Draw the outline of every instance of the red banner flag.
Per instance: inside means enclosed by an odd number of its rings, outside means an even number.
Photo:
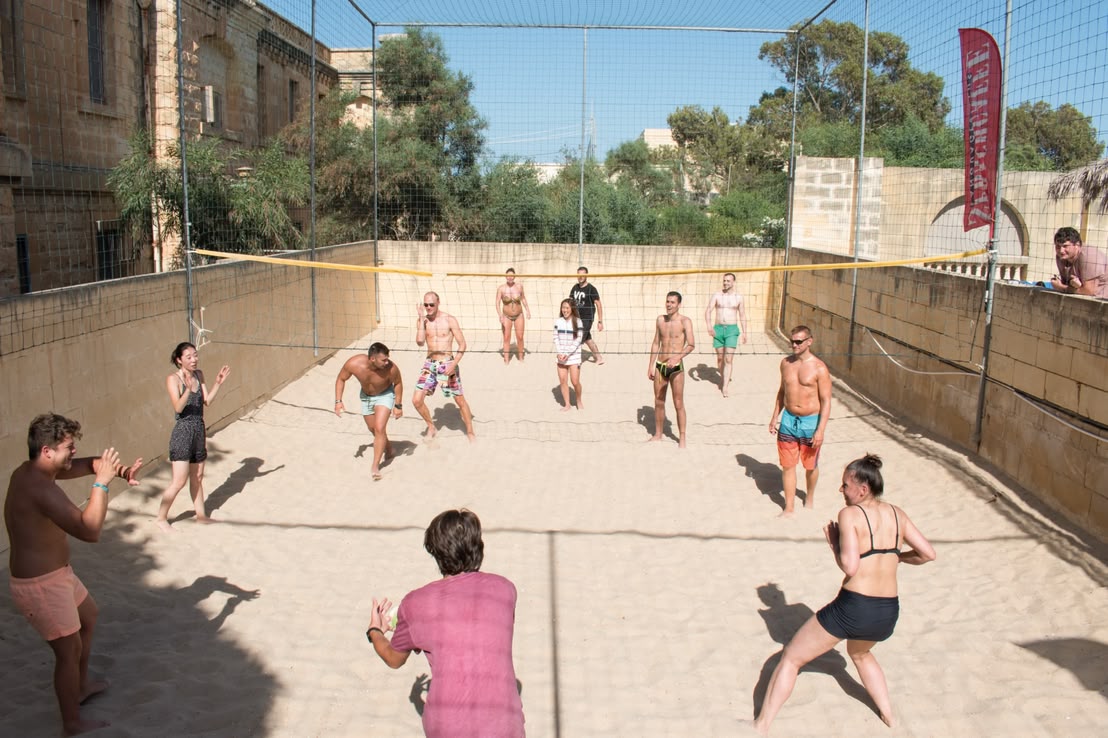
[[[959,29],[962,59],[965,157],[965,183],[964,230],[968,231],[987,224],[992,238],[996,204],[997,164],[998,160],[1001,92],[1002,77],[1000,56],[996,42],[989,33],[980,29]]]

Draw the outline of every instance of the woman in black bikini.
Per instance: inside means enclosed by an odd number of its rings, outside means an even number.
[[[166,389],[175,413],[176,423],[171,434],[169,449],[169,458],[172,468],[172,480],[162,497],[155,523],[164,531],[170,531],[168,515],[174,499],[188,481],[197,521],[206,524],[212,520],[206,515],[202,484],[204,465],[207,456],[203,410],[215,397],[231,370],[225,364],[218,373],[213,387],[209,390],[204,384],[203,373],[199,370],[197,349],[192,343],[184,342],[178,345],[171,355],[171,361],[177,370],[166,378]]]
[[[847,640],[847,651],[859,673],[863,685],[878,708],[883,721],[892,727],[893,718],[883,671],[870,650],[875,644],[891,636],[898,617],[897,570],[899,563],[919,565],[934,560],[936,556],[933,547],[902,510],[879,499],[883,492],[881,461],[876,455],[869,454],[848,464],[843,473],[841,491],[847,506],[823,529],[838,566],[846,574],[838,596],[803,625],[784,649],[780,662],[772,674],[760,712],[753,725],[760,734],[768,734],[770,724],[791,693],[800,668],[831,649],[841,640]],[[900,552],[901,543],[907,543],[912,550]]]

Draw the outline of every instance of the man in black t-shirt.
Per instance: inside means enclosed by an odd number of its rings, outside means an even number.
[[[604,359],[600,354],[595,342],[592,338],[591,329],[595,317],[598,331],[603,331],[603,309],[599,294],[594,285],[588,283],[588,269],[582,265],[577,271],[578,277],[577,283],[571,288],[569,296],[575,303],[584,329],[583,337],[584,343],[590,350],[597,364],[604,364]]]

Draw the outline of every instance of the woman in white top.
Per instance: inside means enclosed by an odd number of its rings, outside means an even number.
[[[581,348],[584,336],[584,329],[575,304],[571,299],[564,299],[560,306],[560,317],[556,320],[554,328],[554,347],[561,392],[563,400],[563,411],[568,411],[570,407],[570,398],[568,382],[572,381],[576,397],[576,409],[582,409],[582,389],[580,380]]]

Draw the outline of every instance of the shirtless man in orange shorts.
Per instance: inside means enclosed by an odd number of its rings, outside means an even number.
[[[801,325],[790,331],[792,354],[783,359],[780,365],[781,381],[769,427],[770,434],[776,434],[785,502],[782,517],[793,515],[796,490],[796,467],[799,462],[805,468],[806,484],[805,509],[813,509],[815,487],[818,480],[818,459],[829,417],[831,400],[831,378],[826,364],[810,352],[812,334],[808,327]]]
[[[4,518],[10,542],[10,585],[13,602],[50,646],[55,656],[54,685],[66,736],[101,728],[109,723],[81,719],[80,704],[108,687],[107,682],[89,679],[88,666],[92,638],[98,611],[96,603],[70,567],[68,534],[89,543],[99,540],[108,507],[108,483],[118,475],[134,487],[141,459],[124,468],[114,447],[105,450],[100,457],[75,458],[77,441],[81,435],[79,422],[51,413],[38,416],[31,423],[28,434],[29,460],[21,464],[11,475],[4,508]],[[89,475],[95,475],[87,506],[82,512],[55,482]]]

